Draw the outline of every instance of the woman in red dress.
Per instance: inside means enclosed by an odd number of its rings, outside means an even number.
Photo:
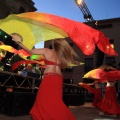
[[[119,74],[120,72],[116,69],[110,66],[106,66],[108,65],[104,66],[99,67],[105,71],[105,78],[104,76],[101,80],[102,83],[102,81],[107,83],[105,91],[104,97],[101,102],[97,104],[98,108],[102,110],[103,112],[103,114],[114,115],[114,116],[119,115],[120,115],[120,105],[118,104],[117,95],[116,89],[115,85],[116,79],[120,77]],[[112,78],[113,80],[110,79]]]
[[[52,44],[54,49],[42,48],[30,50],[23,45],[20,41],[20,39],[19,35],[13,34],[12,36],[13,40],[17,43],[24,49],[28,52],[32,54],[43,54],[45,58],[46,69],[45,69],[44,73],[44,77],[39,87],[36,99],[34,105],[31,110],[30,113],[33,119],[34,120],[76,120],[76,119],[72,113],[63,102],[62,97],[63,79],[61,71],[61,67],[62,68],[68,67],[68,63],[73,63],[75,62],[73,58],[76,56],[77,56],[73,49],[71,47],[66,41],[66,40],[62,38],[60,39],[55,39]]]
[[[111,82],[107,82],[106,88],[103,100],[97,104],[98,108],[102,110],[104,113],[103,114],[113,115],[117,116],[115,115],[120,115],[120,105],[118,104],[117,95],[115,84],[115,82],[113,81]]]
[[[102,99],[102,92],[101,88],[100,83],[96,82],[98,83],[94,83],[94,85],[95,88],[94,88],[90,85],[93,85],[93,84],[81,83],[79,83],[80,86],[85,88],[86,89],[91,93],[94,94],[94,99],[92,103],[92,106],[97,107],[97,105]]]

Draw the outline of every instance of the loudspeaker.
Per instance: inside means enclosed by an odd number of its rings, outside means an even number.
[[[77,94],[64,94],[63,97],[63,102],[64,102],[66,106],[79,106],[84,104],[85,99],[84,94],[79,95]]]
[[[2,110],[3,114],[4,114],[12,116],[28,115],[30,110],[32,107],[34,103],[36,96],[36,94],[34,93],[16,92],[5,92],[4,95],[3,112]]]
[[[96,48],[97,50],[96,49],[97,53],[96,58],[97,58],[96,63],[96,67],[100,67],[102,65],[104,58],[104,52],[102,52],[98,47]]]

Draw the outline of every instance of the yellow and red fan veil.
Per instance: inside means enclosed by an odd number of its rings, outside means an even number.
[[[118,55],[114,49],[112,48],[108,38],[105,37],[103,33],[88,26],[80,22],[75,21],[57,16],[49,14],[37,12],[27,12],[29,13],[24,13],[16,15],[10,15],[5,19],[0,20],[0,28],[9,34],[13,33],[17,33],[21,35],[23,39],[23,44],[30,49],[32,49],[35,44],[41,41],[45,41],[50,40],[56,38],[61,38],[70,37],[73,42],[80,48],[85,55],[89,55],[93,54],[95,49],[95,45],[97,45],[99,49],[108,55]]]
[[[48,26],[51,25],[55,27],[59,28],[65,32],[71,39],[82,51],[85,55],[89,55],[93,54],[95,49],[95,45],[97,45],[100,50],[109,55],[118,55],[114,49],[112,48],[108,38],[105,37],[103,33],[88,26],[80,22],[75,21],[65,18],[63,18],[59,16],[43,13],[37,12],[29,12],[28,13],[24,13],[17,15],[17,16],[21,17],[21,20],[26,21],[33,23],[36,21],[38,21],[38,25],[42,24],[45,25],[47,24]],[[45,37],[46,32],[44,30],[43,33]],[[45,41],[48,39],[44,38],[44,42]],[[50,30],[51,30],[51,27],[47,28]],[[50,33],[51,35],[53,34],[51,33]]]
[[[94,69],[90,71],[83,76],[83,78],[87,78],[92,79],[96,81],[103,82],[111,81],[115,81],[120,79],[120,71],[119,70],[115,70],[107,72],[102,69],[98,68],[99,69]]]
[[[18,54],[18,50],[17,50],[14,48],[10,46],[6,45],[1,41],[0,42],[0,60],[6,56],[7,52],[7,51],[11,53]]]
[[[21,64],[28,64],[26,65],[31,64],[38,64],[42,67],[40,68],[45,68],[45,65],[43,61],[29,60],[21,60],[12,64],[12,69],[13,71],[18,68]]]
[[[86,73],[83,77],[83,78],[87,78],[97,80],[101,79],[102,76],[104,76],[104,70],[100,69],[94,69]]]
[[[56,27],[52,25],[36,21],[37,20],[26,19],[19,17],[16,15],[10,14],[12,15],[10,15],[5,19],[0,20],[0,28],[4,31],[9,34],[16,33],[18,33],[21,37],[22,35],[23,40],[23,44],[30,49],[32,49],[35,44],[41,41],[44,41],[56,38],[63,38],[68,37],[67,33],[63,30],[58,27]]]

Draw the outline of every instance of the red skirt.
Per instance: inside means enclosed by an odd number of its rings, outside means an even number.
[[[63,102],[62,97],[63,80],[62,76],[58,75],[47,75],[46,77],[45,75],[42,81],[38,90],[37,96],[35,101],[34,105],[31,110],[30,113],[33,119],[34,120],[76,120],[76,119],[72,113]]]
[[[95,89],[94,95],[94,99],[92,105],[92,106],[97,107],[97,105],[102,99],[102,93],[101,88],[96,88],[98,89]]]
[[[119,106],[116,94],[116,89],[113,85],[113,87],[106,87],[106,88],[103,100],[99,103],[97,104],[98,108],[99,108],[104,112],[108,114],[115,115],[120,115],[120,106]]]
[[[87,89],[90,93],[94,94],[94,99],[92,105],[92,106],[97,107],[97,105],[102,99],[102,93],[101,88],[94,88],[90,86],[92,85],[84,84],[84,83],[79,86],[86,88],[84,89]]]

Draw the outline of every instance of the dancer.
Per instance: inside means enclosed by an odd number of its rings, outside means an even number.
[[[100,112],[100,114],[105,115],[112,115],[113,117],[117,117],[115,116],[120,115],[120,107],[118,103],[117,96],[116,88],[115,85],[115,81],[112,81],[106,80],[107,85],[106,86],[104,97],[101,102],[100,102],[97,104],[98,108],[102,110],[104,112]],[[107,66],[101,66],[100,68],[107,72],[112,71],[116,71],[118,70],[110,66],[105,65]],[[104,79],[103,81],[105,81]]]
[[[110,115],[114,117],[117,117],[115,116],[120,115],[120,107],[118,103],[117,96],[116,87],[115,86],[115,82],[107,82],[106,88],[103,100],[97,104],[98,108],[102,110],[104,112],[100,112],[101,115]]]
[[[87,89],[90,93],[94,94],[94,99],[92,103],[92,106],[97,107],[97,105],[102,99],[102,92],[101,87],[99,82],[89,83],[84,83],[80,82],[79,85],[84,88]],[[95,88],[94,88],[90,85],[94,85]]]
[[[19,36],[15,35],[12,35],[13,40],[18,44],[24,49],[28,52],[32,54],[43,54],[45,58],[46,69],[45,69],[44,73],[44,77],[39,87],[36,99],[34,105],[31,110],[30,113],[33,119],[34,120],[76,120],[76,119],[72,113],[63,102],[62,97],[62,93],[63,79],[61,71],[61,68],[65,68],[68,67],[68,63],[74,63],[74,57],[77,57],[77,55],[65,39],[61,38],[59,39],[55,39],[52,44],[53,48],[54,49],[42,48],[30,50],[23,45],[20,41],[21,41]]]

